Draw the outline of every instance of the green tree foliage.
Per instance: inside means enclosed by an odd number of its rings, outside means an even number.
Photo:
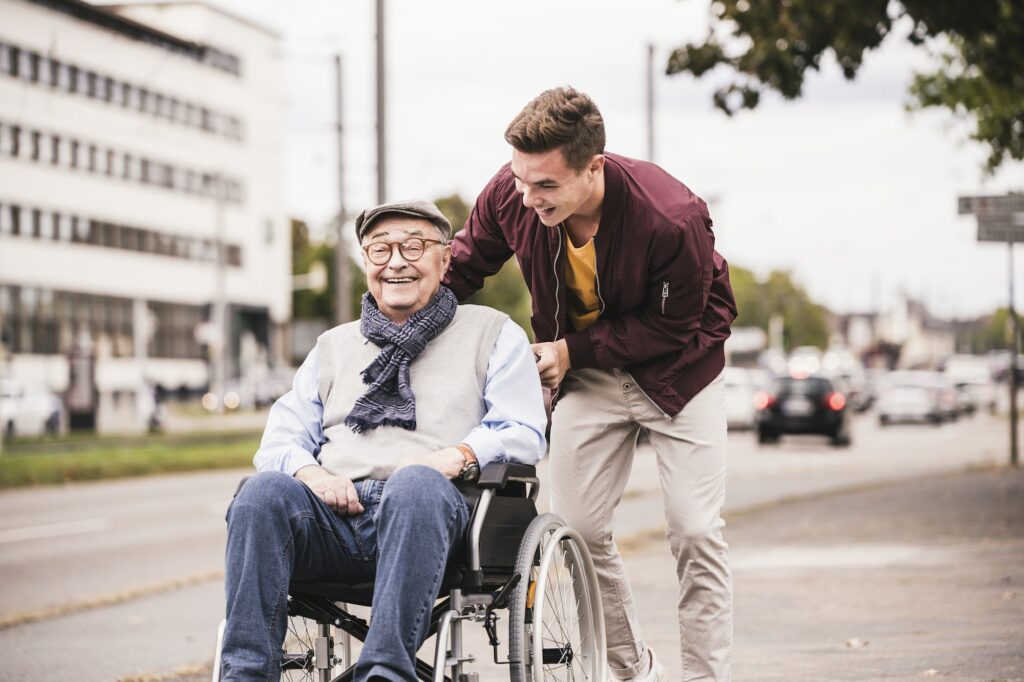
[[[304,222],[293,219],[291,223],[292,247],[292,274],[306,274],[317,262],[327,269],[327,286],[322,290],[302,289],[293,292],[293,319],[323,319],[330,325],[334,325],[336,302],[335,292],[336,271],[335,248],[333,244],[311,241],[308,227]],[[360,264],[354,259],[350,259],[350,275],[351,309],[354,316],[358,317],[362,295],[366,290],[365,274]]]
[[[819,71],[823,57],[831,52],[848,80],[855,78],[867,52],[878,47],[888,37],[897,21],[907,18],[912,27],[906,39],[913,44],[935,50],[939,57],[937,71],[917,75],[910,89],[909,108],[943,107],[976,124],[971,137],[990,148],[985,168],[990,173],[1008,159],[1024,160],[1024,4],[1019,0],[866,0],[858,3],[841,0],[717,0],[712,3],[712,27],[702,43],[690,43],[673,51],[667,65],[667,74],[689,73],[698,78],[721,65],[733,70],[735,78],[712,95],[715,106],[730,116],[742,109],[755,109],[766,89],[776,91],[788,99],[799,98],[808,69]]]
[[[490,306],[507,314],[528,333],[532,340],[533,334],[530,322],[532,301],[515,258],[513,258],[506,262],[499,272],[485,281],[483,288],[467,300],[468,303]],[[456,231],[461,230],[469,216],[471,207],[457,194],[435,200],[435,203],[452,224]]]
[[[789,349],[801,346],[816,346],[823,349],[827,347],[829,333],[828,328],[829,313],[826,308],[812,301],[804,289],[794,282],[789,272],[781,271],[772,271],[765,280],[759,280],[750,270],[730,264],[730,278],[739,314],[734,326],[759,327],[767,333],[770,318],[775,315],[781,315],[784,323],[784,345]]]
[[[971,353],[982,353],[992,350],[1007,350],[1013,347],[1012,330],[1008,308],[999,308],[991,315],[985,317],[977,330],[971,336],[969,340]]]

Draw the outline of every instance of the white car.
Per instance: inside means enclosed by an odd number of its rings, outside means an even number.
[[[988,363],[985,358],[968,355],[954,355],[947,360],[944,367],[944,374],[947,380],[956,387],[961,398],[964,411],[971,413],[982,410],[994,413],[996,409],[996,386]]]
[[[748,430],[754,428],[756,421],[755,394],[757,390],[755,379],[750,370],[738,367],[727,367],[725,371],[724,382],[725,402],[727,425],[730,430]]]
[[[59,432],[62,421],[62,405],[60,399],[45,386],[37,383],[26,382],[11,378],[0,379],[0,427],[5,438],[16,436],[32,436]]]
[[[939,373],[927,371],[896,371],[886,376],[879,382],[877,405],[876,409],[879,422],[883,426],[896,421],[914,421],[940,424],[947,419],[956,418],[956,399],[954,390]]]

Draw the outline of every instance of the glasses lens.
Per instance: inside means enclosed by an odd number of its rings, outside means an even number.
[[[370,261],[375,264],[379,265],[385,263],[390,259],[391,251],[391,246],[386,243],[376,243],[367,247],[367,254]]]
[[[423,254],[425,246],[424,241],[420,239],[410,239],[400,244],[400,250],[403,257],[410,261],[418,260]]]

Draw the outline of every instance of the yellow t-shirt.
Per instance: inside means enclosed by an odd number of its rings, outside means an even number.
[[[575,247],[566,232],[565,237],[567,246],[566,281],[568,290],[569,318],[576,331],[582,331],[596,322],[599,316],[599,300],[596,281],[596,253],[593,240],[579,248]]]

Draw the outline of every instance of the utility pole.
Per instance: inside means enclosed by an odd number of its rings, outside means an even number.
[[[342,324],[352,320],[350,285],[350,266],[347,244],[347,209],[345,197],[344,148],[343,106],[343,80],[342,57],[339,53],[335,58],[336,82],[337,95],[336,126],[338,174],[338,197],[337,238],[335,248],[335,272],[336,276],[335,287],[336,300],[335,311],[335,324]]]
[[[653,163],[655,162],[654,103],[654,55],[655,49],[653,44],[649,43],[647,47],[646,110],[647,144],[647,160]]]
[[[1024,242],[1024,194],[1011,193],[1001,196],[964,196],[958,198],[958,214],[977,216],[978,242],[1003,242],[1007,244],[1009,259],[1009,314],[1012,327],[1012,343],[1010,357],[1009,397],[1010,417],[1010,464],[1015,467],[1019,465],[1018,446],[1018,364],[1017,360],[1020,341],[1019,323],[1015,309],[1013,248],[1015,242]]]
[[[376,0],[376,104],[377,126],[377,204],[384,204],[387,200],[386,134],[386,77],[385,42],[385,0]]]
[[[1010,417],[1011,431],[1010,435],[1011,465],[1016,467],[1019,461],[1018,454],[1018,413],[1017,396],[1018,392],[1017,359],[1019,351],[1019,324],[1015,310],[1014,297],[1014,266],[1013,249],[1014,243],[1011,239],[1008,243],[1009,263],[1009,314],[1012,326],[1012,339],[1010,373]]]
[[[227,328],[225,220],[226,201],[225,178],[219,172],[215,177],[214,189],[215,195],[215,231],[216,255],[215,288],[213,307],[211,318],[213,323],[212,343],[213,357],[213,378],[211,390],[216,397],[216,412],[221,415],[224,411],[224,397],[226,378],[226,356],[229,340]]]

